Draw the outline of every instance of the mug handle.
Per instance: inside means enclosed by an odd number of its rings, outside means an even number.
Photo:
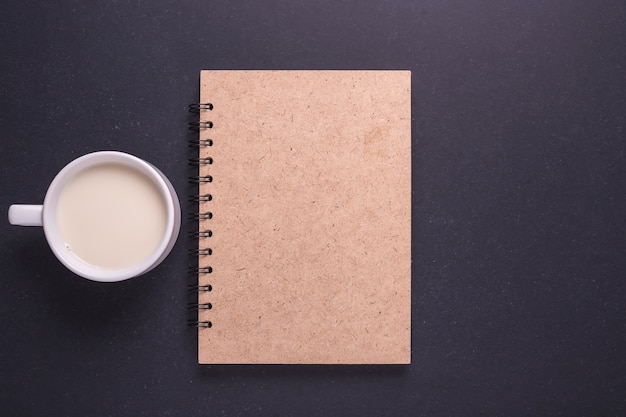
[[[42,213],[43,209],[43,205],[36,205],[14,204],[9,207],[8,216],[9,223],[13,225],[26,226],[42,226],[43,222]]]

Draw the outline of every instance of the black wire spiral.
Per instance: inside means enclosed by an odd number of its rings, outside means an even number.
[[[212,237],[212,230],[200,230],[198,221],[213,219],[213,212],[195,212],[189,213],[189,220],[194,223],[188,236],[198,245],[199,240]],[[213,177],[209,175],[199,176],[198,171],[200,166],[213,164],[213,157],[200,157],[196,154],[188,159],[188,165],[194,169],[195,174],[188,177],[189,184],[207,184],[213,182]],[[213,251],[211,248],[201,248],[197,246],[189,251],[189,254],[197,265],[189,268],[189,272],[195,279],[202,274],[211,274],[213,270],[212,266],[201,267],[197,264],[199,257],[211,256]],[[188,309],[195,311],[195,317],[187,320],[188,325],[199,328],[212,328],[213,322],[206,320],[199,320],[198,315],[199,310],[206,311],[214,308],[211,302],[201,303],[197,301],[188,303]],[[213,146],[213,139],[189,139],[189,147],[196,149],[193,153],[200,153],[200,149]],[[188,125],[189,130],[196,132],[214,127],[212,121],[190,121]],[[213,110],[213,105],[209,103],[195,103],[188,106],[189,112],[196,114]],[[197,283],[188,285],[188,291],[195,294],[203,292],[211,292],[213,288],[210,284],[201,285]],[[198,194],[189,195],[189,202],[198,203],[212,201],[213,197],[211,194]]]

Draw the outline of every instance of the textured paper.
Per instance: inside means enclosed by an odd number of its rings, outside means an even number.
[[[213,200],[200,203],[199,212],[212,212],[212,219],[200,221],[200,230],[212,230],[212,237],[199,239],[199,248],[212,248],[211,256],[199,256],[199,266],[212,268],[212,274],[199,274],[199,284],[212,286],[212,291],[199,293],[199,303],[212,303],[212,310],[200,310],[198,319],[212,322],[212,327],[198,329],[199,363],[410,364],[410,350],[411,120],[409,71],[201,71],[200,103],[213,103],[213,110],[201,112],[201,121],[213,121],[213,128],[200,131],[200,139],[212,139],[213,146],[201,149],[201,157],[212,157],[213,164],[200,167],[200,175],[211,175],[212,182],[200,185],[200,194],[211,194]]]

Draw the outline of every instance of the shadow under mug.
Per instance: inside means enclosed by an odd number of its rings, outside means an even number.
[[[56,257],[69,269],[78,275],[94,281],[105,282],[121,281],[141,275],[153,269],[165,259],[173,247],[179,234],[181,219],[180,203],[172,185],[163,173],[151,164],[130,154],[114,151],[99,151],[82,156],[74,160],[64,167],[55,177],[47,190],[43,205],[32,205],[16,204],[9,207],[8,216],[10,224],[25,226],[42,226],[49,245]],[[65,187],[88,169],[111,166],[129,169],[147,179],[156,189],[165,208],[164,231],[158,242],[153,242],[156,247],[148,256],[129,266],[109,268],[92,264],[85,261],[70,250],[61,233],[57,215],[59,200]]]

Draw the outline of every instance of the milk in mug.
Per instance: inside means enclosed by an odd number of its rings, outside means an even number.
[[[122,164],[109,163],[94,166],[84,170],[70,180],[61,191],[57,204],[57,222],[59,232],[65,243],[66,249],[85,262],[98,268],[114,270],[128,268],[146,261],[158,248],[164,237],[167,225],[167,207],[164,197],[151,179],[137,170]]]

